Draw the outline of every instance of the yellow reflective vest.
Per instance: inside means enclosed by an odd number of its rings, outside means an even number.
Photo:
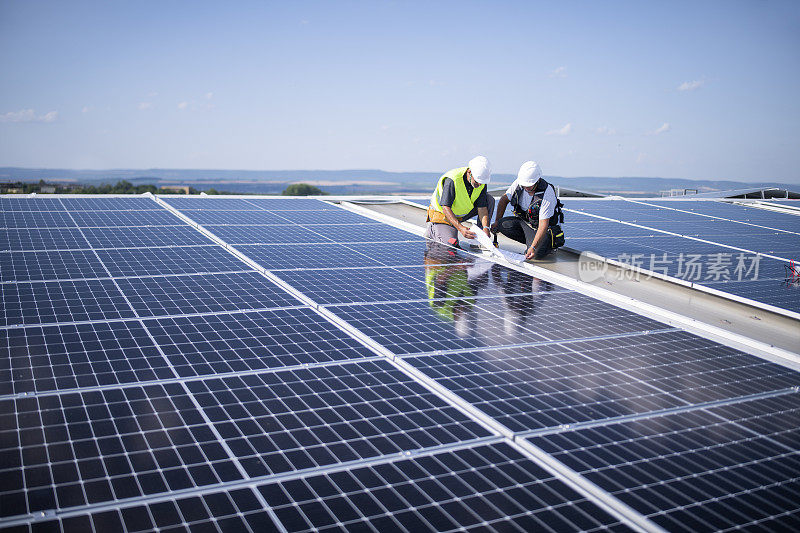
[[[449,171],[439,178],[437,186],[432,195],[428,211],[428,221],[436,223],[442,223],[449,224],[444,215],[442,207],[439,203],[443,189],[444,180],[448,178],[453,180],[455,187],[455,197],[451,208],[457,219],[467,214],[473,209],[474,205],[486,185],[482,184],[474,188],[471,195],[467,193],[465,182],[465,175],[468,167],[461,167]]]

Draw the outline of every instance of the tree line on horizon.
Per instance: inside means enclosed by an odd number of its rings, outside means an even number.
[[[49,183],[44,180],[37,182],[12,182],[0,184],[0,194],[25,194],[38,193],[45,194],[51,193],[60,194],[143,194],[147,193],[156,194],[186,194],[184,190],[165,189],[152,184],[140,185],[134,185],[126,180],[120,180],[114,184],[89,185]],[[296,183],[288,186],[281,194],[285,196],[327,195],[327,193],[317,187],[302,183]],[[234,192],[222,191],[212,188],[202,191],[193,187],[188,187],[188,194],[195,195],[204,192],[209,195],[230,194],[243,194]],[[47,192],[42,192],[47,188],[52,189]]]

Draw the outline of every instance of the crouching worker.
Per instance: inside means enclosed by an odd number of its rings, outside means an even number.
[[[431,240],[458,246],[458,232],[466,239],[474,239],[476,235],[461,223],[477,215],[477,225],[490,237],[489,224],[494,211],[495,199],[487,193],[487,185],[492,177],[487,157],[477,156],[470,161],[467,167],[453,169],[441,176],[432,195],[427,214],[427,228],[425,236]]]
[[[527,161],[520,168],[517,179],[513,182],[504,195],[500,198],[495,221],[490,228],[493,233],[499,232],[511,239],[526,244],[526,259],[541,259],[554,250],[564,244],[564,235],[559,224],[563,222],[562,203],[558,200],[554,186],[543,179],[541,170],[538,164],[532,161]]]

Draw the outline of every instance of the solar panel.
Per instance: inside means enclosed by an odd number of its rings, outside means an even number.
[[[138,320],[115,322],[19,328],[0,330],[0,358],[3,378],[0,382],[0,395],[72,389],[82,387],[94,387],[174,378],[174,374]]]
[[[79,229],[49,229],[27,228],[25,229],[0,229],[0,251],[24,251],[70,249],[84,249],[90,247]]]
[[[800,458],[797,451],[800,423],[800,396],[796,393],[763,399],[532,438],[532,442],[654,521],[665,529],[724,530],[745,526],[769,530],[794,530],[800,522],[800,501],[797,496],[800,485]]]
[[[107,277],[108,274],[94,252],[87,250],[79,250],[75,251],[56,251],[0,252],[0,282],[43,280],[62,280]]]
[[[288,243],[292,244],[305,243],[311,244],[318,243],[328,243],[332,241],[314,230],[294,225],[247,225],[237,226],[215,225],[204,225],[205,228],[230,245],[247,244],[281,244]]]
[[[236,210],[257,211],[261,209],[258,206],[253,204],[251,200],[232,198],[196,197],[185,197],[161,196],[160,199],[169,205],[178,209],[190,216],[190,212],[203,209],[218,210]]]
[[[239,272],[233,273],[146,277],[119,279],[117,283],[127,299],[140,317],[174,315],[282,307],[301,305],[299,301],[288,293],[256,272]]]
[[[316,199],[293,198],[289,199],[282,199],[255,198],[246,200],[259,208],[275,212],[280,211],[341,211],[341,208]]]
[[[411,364],[516,433],[606,419],[786,389],[800,385],[800,376],[794,371],[681,331],[671,331],[658,334],[638,335],[536,346],[441,354],[404,358]]]
[[[259,490],[286,529],[292,531],[327,531],[329,527],[348,531],[365,530],[390,531],[443,531],[469,529],[536,531],[598,531],[620,527],[619,522],[595,505],[588,501],[508,445],[501,444],[450,451],[438,454],[260,486]]]
[[[209,245],[214,244],[210,239],[192,227],[186,226],[154,226],[148,227],[86,228],[81,230],[86,239],[93,248],[122,248]]]
[[[3,210],[0,214],[2,217],[2,223],[0,227],[5,228],[73,228],[77,225],[68,213],[59,211],[7,211]]]
[[[304,470],[362,459],[388,455],[490,436],[489,432],[384,360],[305,369],[190,382],[186,384],[250,477]]]
[[[56,198],[27,197],[9,196],[0,197],[0,211],[63,211],[65,209],[60,199]]]
[[[471,301],[467,298],[430,302],[420,301],[336,306],[335,313],[353,326],[396,354],[430,353],[436,351],[538,343],[668,329],[666,325],[598,301],[577,293],[568,292],[555,295],[547,294],[531,299],[529,295],[482,299]],[[557,324],[558,327],[542,327],[542,324]]]
[[[160,226],[181,225],[184,223],[173,214],[165,210],[143,210],[139,211],[74,211],[70,212],[70,216],[74,219],[76,225],[83,227],[106,227],[129,226]]]
[[[122,500],[241,479],[241,475],[181,384],[169,384],[43,396],[0,401],[0,452],[6,460],[0,467],[0,474],[5,480],[0,515],[4,517]]]
[[[276,275],[316,302],[322,304],[440,299],[445,298],[481,297],[530,294],[532,300],[537,299],[550,292],[565,292],[560,287],[490,262],[480,261],[476,263],[458,263],[453,265],[422,267],[390,267],[275,271]]]
[[[164,209],[150,198],[138,197],[140,198],[124,197],[66,197],[60,198],[65,210],[73,212],[78,211],[99,211],[108,210],[127,211],[150,210],[162,210]]]
[[[284,217],[272,212],[258,210],[248,211],[200,210],[181,212],[197,224],[206,225],[223,225],[227,224],[240,225],[284,225],[290,223]]]
[[[185,377],[267,369],[288,366],[296,366],[371,357],[375,354],[311,310],[301,308],[243,313],[219,314],[146,320],[145,324],[179,376]]]
[[[39,521],[34,524],[35,531],[47,531],[51,530],[66,531],[145,531],[149,530],[168,531],[188,530],[199,531],[208,529],[217,531],[266,532],[279,531],[253,490],[248,487],[218,492],[213,492],[180,498],[173,498],[153,503],[128,505],[120,508],[84,513],[60,519]]]
[[[40,283],[16,283],[0,284],[0,326],[8,326],[22,324],[42,324],[60,322],[94,321],[133,317],[135,313],[111,279],[92,280],[57,281]]]
[[[297,224],[311,224],[315,225],[334,224],[344,224],[371,223],[376,222],[372,219],[343,209],[335,210],[307,211],[272,211],[284,221]]]
[[[174,248],[126,249],[106,249],[97,251],[98,256],[113,277],[128,276],[139,276],[173,274],[201,273],[241,271],[245,265],[239,260],[220,246],[198,246],[194,247]]]

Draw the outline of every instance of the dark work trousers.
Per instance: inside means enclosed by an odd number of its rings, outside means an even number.
[[[459,233],[457,229],[449,224],[439,223],[435,224],[428,221],[425,237],[436,241],[451,244],[449,239],[456,239],[457,243]],[[487,194],[487,199],[488,217],[491,225],[494,214],[495,204],[495,200],[492,196]],[[473,217],[477,217],[477,209],[475,206],[470,212],[461,218],[462,221],[468,220]],[[482,222],[478,219],[477,223],[478,228],[482,228]]]
[[[530,224],[515,216],[501,218],[499,225],[499,232],[511,239],[521,243],[525,243],[527,249],[529,249],[535,237],[537,229]],[[548,234],[539,245],[535,252],[534,259],[542,259],[552,251],[551,242]]]

